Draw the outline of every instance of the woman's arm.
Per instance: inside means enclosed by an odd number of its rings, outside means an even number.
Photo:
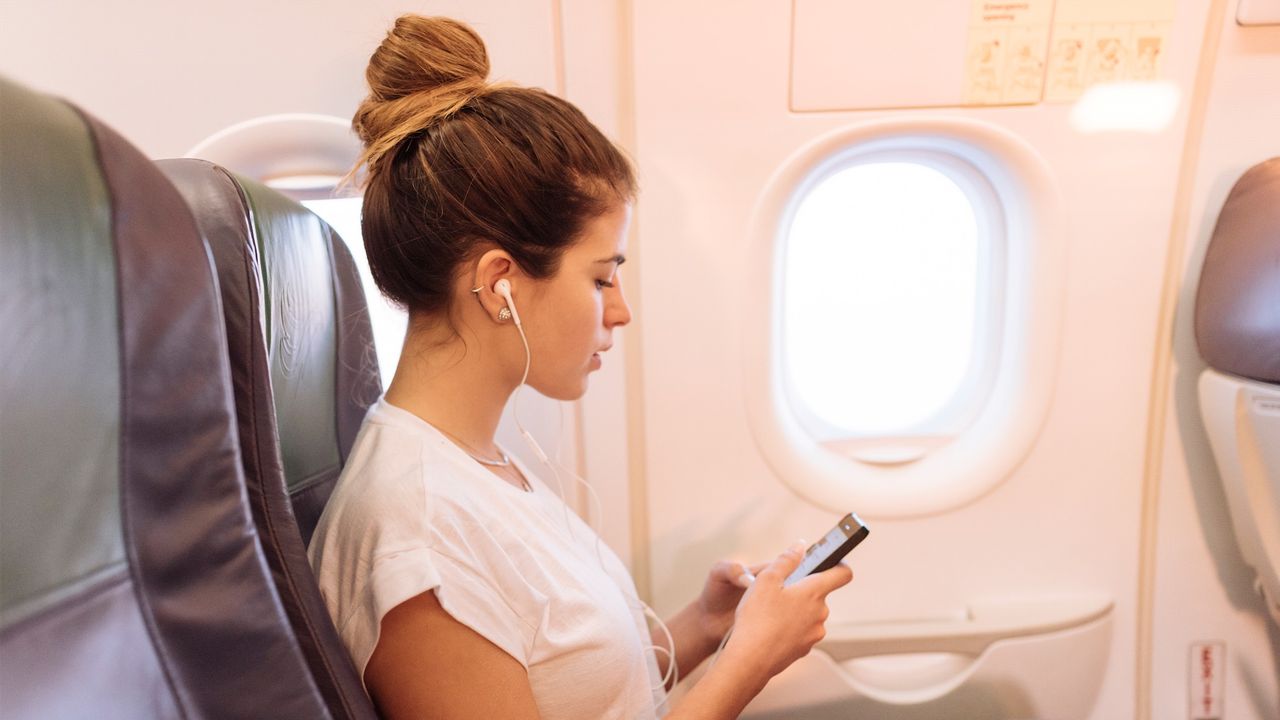
[[[364,673],[364,680],[381,716],[387,720],[427,718],[511,718],[517,720],[537,720],[538,714],[525,668],[510,655],[473,630],[457,621],[442,608],[433,591],[427,591],[395,607],[384,616],[378,641]]]

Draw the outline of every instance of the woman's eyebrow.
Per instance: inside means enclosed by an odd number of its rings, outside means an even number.
[[[614,256],[607,258],[595,261],[597,263],[609,263],[616,262],[619,266],[627,261],[624,255],[619,254]]]

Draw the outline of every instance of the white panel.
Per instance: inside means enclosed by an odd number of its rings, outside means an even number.
[[[1280,0],[1240,0],[1236,16],[1238,24],[1245,26],[1280,25]]]
[[[1199,382],[1199,399],[1202,417],[1223,486],[1238,546],[1245,562],[1252,566],[1258,575],[1255,587],[1262,594],[1268,613],[1280,624],[1280,388],[1272,384],[1249,381],[1209,369],[1202,373]]]
[[[795,0],[792,51],[792,108],[798,110],[961,105],[967,35],[971,4],[964,2],[937,3],[930,0],[901,0],[894,2],[849,2],[845,0]]]
[[[134,0],[105,3],[52,0],[45,2],[5,2],[0,31],[0,68],[13,80],[66,97],[106,122],[152,157],[177,157],[216,131],[248,119],[277,113],[308,112],[350,118],[366,91],[363,73],[369,57],[399,14],[409,12],[456,17],[473,24],[488,45],[493,77],[556,90],[551,0],[541,2],[368,0],[364,2],[291,0],[231,0],[199,4]]]

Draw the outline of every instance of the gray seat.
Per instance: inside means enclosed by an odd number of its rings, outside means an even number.
[[[1231,189],[1220,214],[1205,255],[1195,306],[1195,333],[1198,347],[1208,366],[1198,381],[1201,412],[1224,487],[1235,533],[1244,558],[1257,572],[1256,584],[1273,619],[1280,624],[1280,158],[1273,158],[1248,169]]]
[[[320,718],[329,717],[280,602],[247,505],[217,288],[205,245],[184,200],[149,160],[104,125],[65,103],[0,79],[0,335],[5,341],[0,409],[0,714],[9,718]]]
[[[371,718],[376,716],[358,675],[328,615],[304,551],[368,408],[381,391],[369,317],[357,270],[343,242],[331,228],[303,206],[266,187],[203,160],[181,159],[156,163],[185,197],[211,248],[220,283],[243,460],[254,515],[278,589],[319,689],[336,717]]]

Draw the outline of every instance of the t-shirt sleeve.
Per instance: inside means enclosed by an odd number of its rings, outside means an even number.
[[[482,542],[478,548],[464,538],[443,537],[434,533],[430,546],[399,551],[375,559],[358,608],[340,631],[362,675],[378,639],[382,620],[391,609],[424,592],[434,591],[442,607],[454,618],[503,650],[527,668],[537,628],[537,618],[541,613],[539,599],[522,590],[523,583],[502,582],[498,578],[504,571],[502,559],[486,556]]]

